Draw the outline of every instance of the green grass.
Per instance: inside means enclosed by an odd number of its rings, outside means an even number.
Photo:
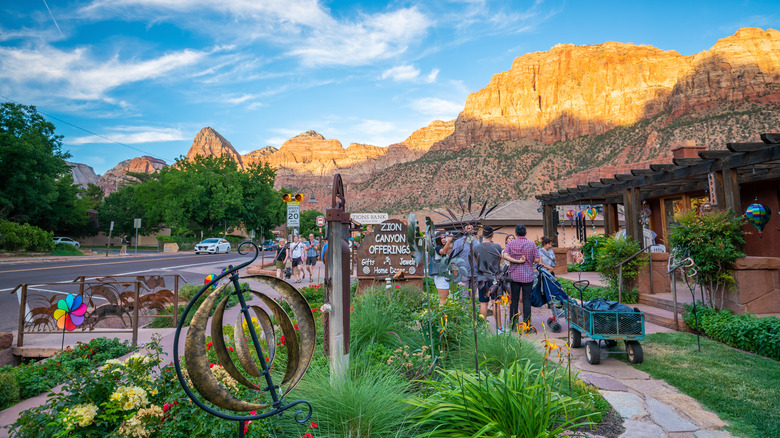
[[[65,243],[57,243],[51,253],[52,255],[59,256],[82,256],[85,254],[81,250],[72,245]]]
[[[697,349],[696,335],[686,333],[658,333],[649,335],[643,343],[644,363],[634,366],[656,378],[662,379],[696,400],[730,424],[727,428],[732,434],[743,437],[780,437],[780,362],[738,350],[705,338],[701,339],[701,353]]]

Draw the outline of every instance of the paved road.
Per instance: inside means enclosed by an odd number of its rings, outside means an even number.
[[[248,255],[243,256],[234,252],[227,254],[212,255],[187,253],[138,255],[106,257],[102,256],[58,258],[51,260],[0,261],[0,331],[10,331],[18,329],[19,301],[18,295],[10,293],[18,284],[68,282],[81,275],[91,277],[130,274],[155,273],[180,274],[188,283],[202,284],[204,273],[220,271],[222,267],[241,264],[248,260]],[[53,293],[61,293],[66,289],[56,286],[39,286],[38,290]],[[265,260],[273,257],[272,252],[265,252]]]

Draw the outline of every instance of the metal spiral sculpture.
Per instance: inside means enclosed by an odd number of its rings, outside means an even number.
[[[260,250],[254,243],[246,241],[239,244],[238,251],[243,256],[242,248],[250,244],[256,250],[252,260],[235,267],[231,266],[202,287],[189,302],[179,320],[174,340],[174,358],[180,357],[178,349],[180,333],[187,316],[201,295],[226,276],[234,287],[234,291],[226,295],[217,303],[228,284],[222,285],[213,290],[195,311],[186,336],[184,353],[188,374],[193,387],[203,399],[220,408],[232,411],[245,412],[271,410],[253,415],[238,416],[219,411],[206,404],[194,394],[184,378],[178,359],[173,361],[180,384],[194,403],[209,414],[225,419],[239,422],[238,437],[244,437],[244,423],[275,415],[301,404],[308,406],[308,412],[304,418],[298,418],[304,410],[296,410],[294,417],[297,422],[304,423],[311,417],[312,408],[309,402],[300,400],[285,404],[284,399],[299,382],[308,368],[314,353],[316,338],[315,321],[308,303],[299,291],[284,281],[271,276],[261,275],[246,276],[241,278],[258,281],[272,287],[288,303],[298,324],[297,333],[289,316],[275,300],[258,291],[241,289],[238,271],[256,261]],[[209,367],[205,338],[209,314],[216,303],[211,329],[212,342],[218,358],[225,371],[240,384],[253,390],[269,392],[272,401],[269,405],[245,401],[237,398],[221,385],[213,375]],[[285,336],[288,355],[286,370],[280,385],[288,385],[283,394],[279,385],[274,383],[270,372],[276,352],[276,334],[270,317],[264,309],[256,305],[248,306],[242,292],[248,292],[260,299],[270,310]],[[224,342],[223,321],[227,301],[233,294],[238,298],[241,310],[234,324],[235,348],[239,363],[250,376],[265,377],[265,386],[256,384],[239,372],[228,352]],[[268,345],[268,361],[263,360],[264,356],[257,333],[249,313],[250,308],[254,312]],[[261,367],[257,367],[244,337],[242,328],[245,320]]]

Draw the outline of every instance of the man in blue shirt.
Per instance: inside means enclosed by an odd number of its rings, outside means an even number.
[[[309,234],[308,240],[305,244],[305,248],[306,258],[304,269],[304,273],[308,271],[309,275],[309,282],[313,281],[313,275],[314,267],[317,262],[319,246],[319,242],[315,239],[313,234]]]

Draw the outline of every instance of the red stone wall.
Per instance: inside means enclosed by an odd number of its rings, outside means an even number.
[[[737,260],[732,271],[735,281],[735,287],[727,291],[724,307],[731,309],[737,313],[751,312],[755,314],[780,313],[780,258],[770,257],[745,257]]]

